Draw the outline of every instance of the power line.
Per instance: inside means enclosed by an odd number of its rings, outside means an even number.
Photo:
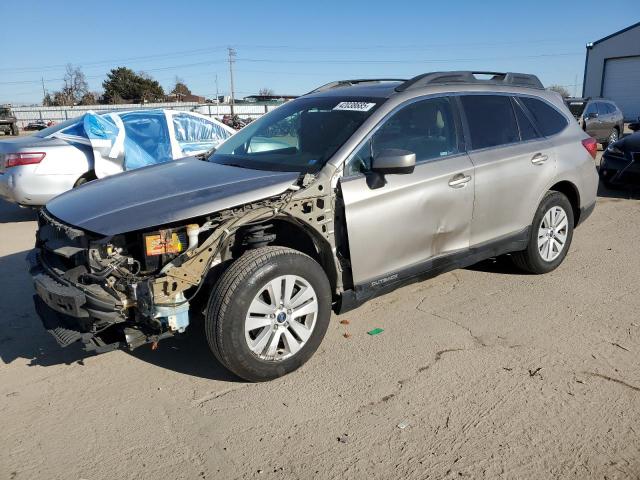
[[[375,60],[339,59],[326,60],[320,59],[296,60],[276,59],[239,58],[238,61],[245,62],[288,64],[305,64],[309,63],[318,64],[412,64],[435,63],[469,62],[478,61],[491,61],[502,60],[525,59],[555,57],[584,55],[583,51],[573,53],[560,53],[532,55],[522,55],[502,57],[466,58],[421,59],[419,60],[399,60],[395,59]]]
[[[310,46],[288,45],[257,45],[253,44],[235,45],[234,48],[240,48],[244,50],[282,50],[312,52],[337,52],[383,50],[391,51],[398,50],[402,51],[413,50],[428,50],[446,48],[495,46],[504,45],[534,45],[547,43],[571,43],[583,40],[575,38],[563,38],[550,39],[546,38],[529,40],[513,41],[470,42],[453,42],[401,45],[371,45],[361,46],[347,45],[314,47]],[[98,60],[84,61],[73,61],[69,63],[86,67],[125,62],[141,61],[155,59],[165,59],[173,57],[181,57],[193,55],[207,55],[214,51],[224,52],[228,46],[210,46],[210,47],[145,55]],[[0,68],[1,72],[39,72],[46,70],[63,68],[68,64],[54,64],[30,67],[6,67]]]
[[[402,64],[411,65],[445,63],[466,62],[495,61],[503,60],[544,58],[561,57],[583,55],[583,53],[577,53],[568,52],[566,53],[558,53],[531,55],[522,55],[501,57],[457,58],[406,60],[391,59],[385,60],[361,60],[353,59],[349,60],[335,59],[328,60],[324,59],[312,59],[300,60],[249,58],[237,58],[238,62],[282,64],[334,64],[338,65],[349,64],[358,64],[362,65],[373,64]],[[183,68],[190,68],[196,66],[219,64],[230,60],[215,60],[211,61],[207,61],[153,68],[143,70],[146,72],[150,72],[172,70]],[[36,80],[25,80],[0,82],[0,85],[12,85],[35,84],[41,83],[41,79]],[[44,79],[46,83],[55,82],[65,80],[62,78],[57,78],[53,79]],[[86,76],[87,79],[103,78],[106,74],[98,75]],[[234,52],[234,58],[233,62],[235,63],[235,48],[227,47]]]

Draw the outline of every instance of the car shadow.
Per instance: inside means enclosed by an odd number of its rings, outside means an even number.
[[[185,333],[159,342],[157,349],[153,350],[150,345],[145,345],[135,350],[125,352],[140,360],[170,370],[187,375],[206,379],[229,382],[245,382],[224,367],[215,357],[208,346],[203,326],[196,324],[190,326]]]
[[[532,274],[519,269],[512,261],[509,254],[496,257],[493,257],[465,268],[467,270],[498,274],[511,275],[526,276]]]
[[[0,199],[0,223],[11,223],[18,222],[35,221],[37,218],[37,211],[34,209],[21,207],[15,204]]]
[[[20,359],[26,360],[28,365],[46,367],[60,365],[82,364],[85,359],[96,354],[84,351],[81,344],[77,343],[65,348],[60,347],[51,335],[47,333],[35,311],[32,299],[34,291],[26,263],[27,250],[0,257],[0,291],[2,291],[2,307],[3,313],[0,317],[0,365],[9,364]],[[125,350],[111,354],[128,354],[142,361],[183,374],[208,379],[230,382],[238,382],[242,381],[220,364],[210,351],[202,327],[196,323],[190,332],[160,342],[157,350],[152,350],[149,344],[132,351]]]
[[[622,184],[608,187],[601,181],[598,186],[597,196],[600,198],[612,198],[636,200],[640,200],[640,185]]]

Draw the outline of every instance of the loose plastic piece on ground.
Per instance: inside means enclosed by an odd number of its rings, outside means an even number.
[[[401,422],[397,425],[398,428],[403,429],[407,428],[409,425],[408,421],[405,420]]]
[[[347,444],[349,441],[348,434],[344,434],[337,438],[340,443]]]
[[[385,330],[381,328],[376,328],[372,330],[367,332],[368,334],[374,336],[372,335],[377,335],[383,332]]]

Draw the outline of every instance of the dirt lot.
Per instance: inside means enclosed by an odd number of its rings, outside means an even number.
[[[305,367],[284,379],[264,384],[241,383],[217,364],[198,335],[164,342],[157,352],[144,347],[132,353],[121,351],[88,357],[78,348],[60,349],[41,326],[31,304],[32,287],[23,261],[35,233],[34,213],[0,203],[0,284],[4,315],[0,318],[0,412],[1,418],[0,479],[307,478],[577,478],[640,478],[640,209],[639,192],[602,192],[595,213],[576,233],[569,257],[557,271],[545,276],[521,275],[503,258],[409,286],[334,320],[319,351]],[[376,326],[385,331],[374,337],[365,333]]]

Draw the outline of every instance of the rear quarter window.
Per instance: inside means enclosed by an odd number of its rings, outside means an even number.
[[[559,112],[548,104],[541,100],[528,97],[520,97],[520,99],[532,115],[537,125],[539,131],[545,136],[551,136],[561,132],[568,124],[566,118]]]
[[[472,150],[494,147],[520,142],[520,137],[510,97],[494,95],[468,95],[461,98],[470,133]]]

